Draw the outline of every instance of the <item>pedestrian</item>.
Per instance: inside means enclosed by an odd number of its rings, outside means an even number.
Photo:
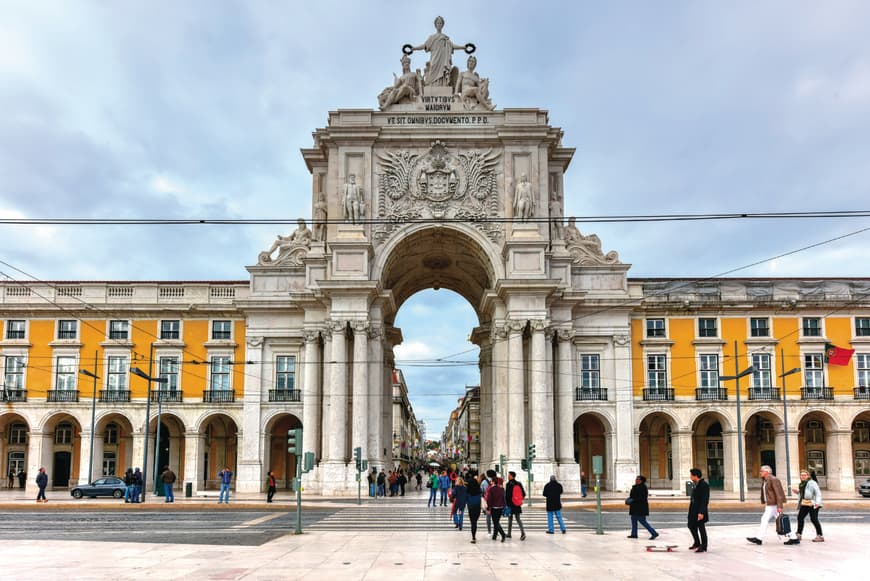
[[[439,479],[435,471],[432,471],[428,477],[427,486],[430,492],[429,499],[427,503],[427,507],[433,507],[437,506],[437,498],[439,482]]]
[[[229,504],[230,494],[230,487],[233,474],[229,467],[226,467],[219,472],[220,486],[219,503]]]
[[[497,536],[501,536],[501,542],[505,542],[506,534],[501,526],[500,521],[505,505],[505,491],[502,485],[502,479],[497,477],[493,479],[487,490],[486,501],[491,514],[493,527],[492,540],[496,540]]]
[[[14,487],[15,480],[15,476],[16,474],[14,468],[10,468],[8,474],[8,483],[7,485],[10,489]]]
[[[467,489],[464,481],[461,477],[457,477],[452,493],[453,499],[453,518],[455,527],[461,532],[463,529],[464,514],[468,499]]]
[[[381,496],[386,497],[386,484],[387,480],[386,475],[384,469],[382,469],[378,475],[377,480],[377,496]]]
[[[19,487],[20,489],[24,489],[26,484],[26,480],[27,474],[22,468],[18,473]]]
[[[391,470],[388,479],[389,486],[390,492],[390,497],[395,496],[398,488],[397,483],[397,478],[395,470]]]
[[[167,465],[161,475],[164,488],[165,503],[174,503],[174,484],[176,480],[176,475]]]
[[[799,488],[793,488],[793,492],[798,493],[798,509],[797,540],[801,539],[806,516],[809,514],[812,523],[815,528],[816,536],[811,542],[824,542],[821,526],[818,519],[818,515],[819,511],[822,507],[822,497],[819,485],[814,477],[807,470],[801,470],[800,475],[800,483]]]
[[[508,482],[505,491],[506,504],[510,511],[508,518],[508,526],[507,537],[511,538],[512,525],[515,519],[519,527],[521,534],[520,540],[524,541],[526,536],[521,518],[523,500],[526,496],[522,483],[516,480],[516,473],[511,470],[508,474]]]
[[[708,542],[706,531],[706,524],[709,519],[708,509],[709,499],[709,486],[706,481],[702,478],[702,470],[693,467],[690,471],[690,480],[695,484],[690,498],[690,502],[688,512],[688,527],[693,537],[693,545],[688,549],[696,551],[696,553],[707,552]]]
[[[587,495],[587,480],[585,471],[581,471],[580,476],[581,497],[586,499]]]
[[[757,534],[753,537],[747,537],[748,541],[758,545],[762,544],[769,522],[772,518],[776,518],[782,513],[785,500],[785,493],[781,482],[773,474],[770,466],[765,465],[760,467],[759,474],[762,479],[761,496],[760,494],[761,502],[765,508],[763,512]],[[795,545],[800,543],[795,534],[790,532],[788,535],[789,539],[783,544],[790,545]]]
[[[448,491],[451,485],[451,481],[448,475],[447,470],[443,470],[439,479],[440,506],[447,506],[447,497]]]
[[[629,505],[629,511],[631,522],[631,532],[628,538],[638,539],[638,523],[640,523],[651,535],[649,540],[655,540],[659,535],[652,526],[648,524],[646,517],[649,515],[648,492],[645,475],[638,475],[626,501]]]
[[[476,543],[477,524],[479,519],[482,505],[482,490],[474,471],[470,471],[468,475],[468,479],[466,483],[467,503],[467,509],[470,517],[472,538],[471,543]]]
[[[46,471],[44,467],[40,467],[39,472],[35,480],[39,490],[36,501],[44,503],[48,501],[47,500],[45,494],[45,490],[47,486],[48,482],[48,477]]]
[[[418,470],[415,475],[416,483],[415,491],[420,491],[422,488],[422,475],[420,471]]]
[[[273,498],[276,492],[277,488],[277,482],[275,477],[273,471],[269,470],[267,474],[267,496],[266,503],[273,503]]]
[[[123,479],[126,487],[124,498],[124,503],[130,503],[133,495],[134,489],[134,482],[133,471],[132,467],[128,467],[125,472]]]
[[[376,494],[377,470],[376,468],[372,468],[367,477],[367,481],[369,486],[369,496],[374,498]]]
[[[399,475],[397,481],[399,489],[399,496],[405,496],[405,486],[407,482],[407,478],[405,475],[404,470],[400,470]]]
[[[138,503],[142,500],[143,480],[142,474],[139,467],[136,467],[134,471],[133,478],[133,503]]]
[[[561,513],[562,504],[561,503],[561,496],[563,492],[563,487],[557,480],[555,475],[551,475],[548,483],[544,486],[543,495],[546,499],[547,523],[547,534],[554,534],[554,516],[558,522],[562,534],[566,534],[566,528]]]
[[[492,535],[492,521],[491,512],[486,501],[486,493],[489,487],[496,476],[495,470],[486,470],[486,473],[481,475],[480,482],[482,493],[482,497],[484,500],[484,506],[482,507],[485,512],[485,517],[488,535]]]

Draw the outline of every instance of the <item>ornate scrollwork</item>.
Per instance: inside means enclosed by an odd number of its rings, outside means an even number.
[[[261,347],[264,343],[266,339],[262,336],[250,336],[246,337],[246,345],[253,348]]]
[[[619,335],[615,335],[613,338],[614,343],[618,346],[625,346],[629,344],[630,340],[629,335],[625,334],[621,334]]]
[[[316,342],[320,339],[321,331],[318,329],[304,329],[303,332],[303,338],[306,343],[311,343]]]

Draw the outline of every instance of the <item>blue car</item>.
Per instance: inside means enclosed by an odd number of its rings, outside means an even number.
[[[110,496],[119,499],[124,497],[126,489],[127,488],[123,480],[117,477],[110,476],[101,478],[96,480],[90,484],[77,486],[70,491],[71,496],[77,499],[87,496],[93,498],[100,496]]]

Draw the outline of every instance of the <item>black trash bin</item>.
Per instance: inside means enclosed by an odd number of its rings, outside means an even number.
[[[192,482],[187,482],[186,481],[184,490],[185,490],[184,494],[186,498],[191,498],[192,496]]]
[[[685,482],[685,495],[687,496],[691,496],[693,491],[695,487],[695,483],[690,480]]]

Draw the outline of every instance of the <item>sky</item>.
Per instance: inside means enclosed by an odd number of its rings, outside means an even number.
[[[310,177],[298,150],[311,145],[311,131],[325,125],[328,110],[377,107],[376,96],[398,70],[402,44],[420,44],[431,33],[434,16],[441,13],[453,42],[476,44],[479,73],[491,79],[490,92],[498,107],[539,107],[549,111],[551,124],[564,130],[563,145],[578,148],[565,179],[566,215],[591,216],[633,214],[865,210],[870,206],[870,3],[861,1],[675,2],[437,2],[278,2],[254,1],[46,2],[0,0],[0,218],[287,218],[289,226],[0,226],[0,259],[42,280],[244,280],[247,266],[300,216],[310,216]],[[634,277],[655,276],[868,276],[869,231],[777,259],[773,257],[870,227],[868,218],[837,219],[579,224],[583,233],[597,232],[606,251],[617,250]],[[477,367],[426,369],[409,365],[415,359],[433,359],[473,349],[467,338],[476,320],[471,306],[450,291],[427,291],[412,297],[398,313],[406,343],[397,349],[417,415],[427,421],[430,437],[439,434],[459,394],[478,381]]]

